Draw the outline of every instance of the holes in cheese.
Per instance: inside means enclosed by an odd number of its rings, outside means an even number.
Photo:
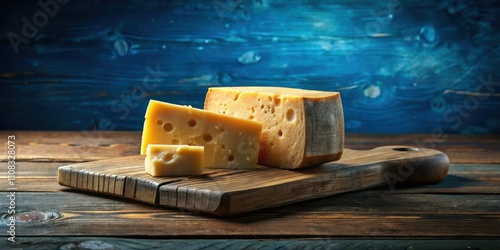
[[[189,119],[187,123],[189,127],[193,128],[194,127],[195,127],[197,123],[195,119]]]
[[[172,132],[174,129],[174,125],[171,123],[170,122],[163,124],[163,122],[161,121],[161,124],[160,123],[156,123],[160,125],[161,125],[162,123],[163,125],[163,129],[167,132]]]
[[[177,176],[198,175],[203,174],[203,170],[204,148],[200,146],[176,145],[171,145],[149,144],[146,149],[145,170],[150,175],[158,177],[165,176]]]
[[[208,143],[212,141],[213,139],[212,135],[210,133],[207,133],[203,134],[203,140]]]
[[[262,134],[260,144],[259,163],[289,169],[312,166],[340,159],[343,150],[344,136],[344,121],[341,100],[338,92],[315,91],[287,88],[265,87],[221,87],[219,88],[210,88],[206,97],[204,109],[262,122]]]
[[[142,139],[141,154],[146,154],[146,149],[149,144],[181,144],[202,146],[205,148],[204,167],[217,168],[246,169],[254,169],[257,165],[262,124],[258,122],[198,109],[151,100],[146,112]]]

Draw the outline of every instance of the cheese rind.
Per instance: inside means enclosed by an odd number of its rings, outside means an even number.
[[[203,172],[204,147],[200,146],[176,145],[149,144],[146,150],[145,167],[145,171],[149,174],[156,177],[177,176],[199,175],[204,173]]]
[[[219,87],[217,88],[209,88],[205,101],[204,109],[220,113],[259,121],[263,124],[260,150],[259,155],[259,163],[286,169],[291,169],[314,166],[339,159],[343,151],[344,137],[344,122],[342,104],[339,92],[316,91],[288,88],[266,87]]]
[[[153,100],[150,100],[146,113],[143,132],[141,150],[141,154],[145,154],[147,145],[152,144],[183,144],[204,146],[205,155],[204,160],[204,167],[209,168],[252,169],[256,168],[257,164],[262,124],[258,122],[217,113]]]

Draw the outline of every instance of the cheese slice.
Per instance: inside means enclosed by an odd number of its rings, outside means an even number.
[[[145,167],[145,171],[149,174],[156,177],[177,176],[198,175],[203,174],[204,147],[200,146],[176,145],[149,144],[146,150]]]
[[[292,169],[313,166],[339,159],[343,151],[344,137],[344,120],[340,94],[336,92],[315,91],[289,88],[265,87],[219,87],[209,89],[206,97],[204,109],[228,115],[259,121],[263,124],[259,159],[259,163],[286,169]]]
[[[204,146],[204,167],[215,168],[244,169],[252,169],[256,168],[258,158],[260,135],[261,137],[262,124],[259,122],[220,114],[213,112],[197,109],[191,107],[150,100],[146,113],[142,138],[141,154],[145,154],[147,145],[152,144],[180,144]]]

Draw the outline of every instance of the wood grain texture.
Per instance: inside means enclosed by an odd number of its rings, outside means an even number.
[[[16,134],[16,143],[19,149],[16,153],[18,161],[36,161],[81,162],[127,156],[137,155],[140,148],[141,132],[132,132],[116,131],[112,132],[94,131],[74,131],[70,132],[56,131],[0,131],[0,143],[6,146],[0,148],[0,161],[6,161],[7,157],[7,135]],[[412,134],[398,135],[376,134],[346,134],[345,147],[353,149],[369,149],[386,145],[404,145],[429,148],[441,151],[448,155],[451,163],[477,163],[500,164],[500,140],[500,136],[490,135],[458,135],[435,133],[431,134]]]
[[[18,170],[16,179],[19,189],[16,195],[18,217],[16,245],[11,245],[6,241],[0,241],[0,248],[21,247],[28,249],[50,249],[73,246],[83,248],[97,243],[88,242],[93,239],[121,248],[134,247],[138,249],[171,245],[175,248],[195,249],[199,248],[222,247],[238,249],[249,247],[268,249],[280,249],[308,247],[324,248],[324,241],[329,247],[334,246],[357,249],[361,248],[456,249],[497,249],[499,235],[499,214],[500,192],[498,153],[499,138],[492,136],[465,136],[449,135],[443,140],[426,141],[425,146],[442,150],[449,154],[455,152],[455,162],[468,161],[474,164],[451,164],[448,176],[437,184],[421,186],[396,186],[393,191],[387,186],[332,196],[221,218],[188,211],[181,211],[137,202],[127,199],[75,191],[57,184],[56,173],[59,166],[95,159],[104,159],[116,154],[108,146],[92,154],[68,154],[68,160],[60,159],[66,143],[79,143],[85,146],[98,145],[85,139],[80,132],[36,132],[14,131],[20,143],[20,153],[29,142],[39,142],[40,146],[32,152],[44,158],[25,155],[16,164]],[[346,134],[347,147],[363,149],[390,144],[423,146],[417,143],[434,137],[430,135],[360,135]],[[136,144],[140,139],[140,132],[117,132],[105,134],[102,139],[108,144]],[[6,203],[0,203],[0,228],[5,228]],[[5,136],[12,133],[3,131],[0,135],[0,144],[4,145]],[[0,157],[6,157],[5,147],[0,147]],[[4,190],[4,177],[0,176],[0,189]],[[494,161],[498,164],[479,164]],[[48,143],[47,147],[43,147],[41,142]],[[4,191],[0,196],[5,197]]]
[[[388,185],[373,190],[374,195],[383,192],[389,192],[415,194],[462,194],[466,193],[471,194],[500,194],[500,165],[498,164],[487,164],[483,165],[475,164],[451,164],[447,177],[442,181],[436,184],[406,188],[398,185],[392,191]],[[60,186],[57,179],[57,169],[61,166],[68,165],[68,163],[25,162],[20,162],[17,164],[18,174],[16,177],[16,181],[19,192],[56,192],[70,189],[66,187]],[[7,182],[1,181],[7,178],[4,176],[0,176],[0,190],[4,190],[8,187]],[[335,199],[333,195],[331,198]]]
[[[29,213],[40,212],[51,215],[25,223],[18,227],[16,233],[24,237],[49,235],[54,236],[101,236],[183,238],[248,238],[349,237],[500,237],[498,204],[500,200],[498,195],[472,195],[404,194],[382,193],[376,195],[362,192],[337,195],[334,199],[319,199],[242,214],[224,219],[186,211],[180,212],[176,210],[113,198],[76,192],[19,192],[16,198],[24,203],[16,216],[25,219],[30,219]],[[0,211],[7,211],[6,203],[0,203]]]
[[[497,112],[500,96],[498,92],[500,79],[498,50],[500,5],[497,1],[420,1],[400,0],[398,5],[390,5],[390,1],[361,0],[297,1],[292,4],[282,0],[264,1],[154,1],[142,2],[133,0],[78,3],[73,1],[59,8],[58,12],[15,52],[7,36],[11,32],[22,37],[23,17],[30,19],[41,9],[34,1],[28,3],[11,0],[2,2],[0,17],[0,53],[4,59],[0,63],[0,95],[1,115],[0,129],[89,130],[140,130],[147,101],[151,98],[201,107],[208,86],[271,85],[340,91],[344,102],[347,132],[381,133],[430,133],[437,128],[449,133],[477,134],[500,133],[500,124]]]
[[[7,135],[15,135],[16,151],[16,161],[24,161],[69,162],[80,162],[113,158],[125,156],[137,155],[140,151],[141,132],[114,132],[92,131],[74,131],[70,132],[50,131],[16,131],[12,132],[0,131],[0,141],[5,147],[0,148],[0,161],[6,161],[7,157]]]
[[[448,172],[449,164],[448,158],[442,152],[421,148],[410,148],[402,146],[386,146],[364,151],[346,149],[341,160],[302,170],[292,171],[262,166],[253,171],[233,170],[205,171],[204,175],[191,177],[152,177],[144,172],[144,156],[136,156],[62,166],[58,171],[59,184],[81,190],[118,196],[160,205],[220,215],[229,215],[311,199],[378,186],[387,185],[394,189],[396,183],[423,184],[434,184],[445,178]]]
[[[426,147],[442,151],[446,153],[452,163],[477,163],[496,164],[500,163],[500,154],[496,153],[500,151],[500,136],[492,135],[485,135],[467,136],[444,134],[440,131],[436,131],[435,133],[429,134],[384,135],[346,134],[346,147],[354,149],[366,149],[389,144],[398,144],[419,147]]]
[[[14,248],[21,248],[27,250],[54,249],[88,249],[93,247],[97,249],[141,249],[223,249],[227,250],[236,249],[258,249],[267,250],[290,249],[345,249],[349,250],[364,249],[432,249],[437,246],[443,250],[469,249],[496,250],[500,240],[494,239],[468,239],[454,240],[424,239],[411,240],[407,239],[386,239],[377,241],[373,241],[365,239],[354,239],[342,238],[338,239],[322,238],[298,239],[194,239],[186,240],[127,238],[98,237],[23,237],[16,244],[4,245]]]

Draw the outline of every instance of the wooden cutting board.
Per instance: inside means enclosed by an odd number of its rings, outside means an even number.
[[[293,171],[261,166],[254,170],[241,170],[207,169],[203,175],[190,177],[177,177],[169,178],[152,177],[144,172],[144,156],[134,156],[82,163],[58,167],[59,184],[81,190],[122,197],[158,205],[219,215],[229,215],[311,199],[384,185],[393,188],[395,184],[403,183],[416,184],[432,184],[444,179],[447,174],[449,166],[448,157],[440,151],[424,148],[415,148],[404,146],[385,146],[365,151],[345,149],[341,160],[310,168]]]

